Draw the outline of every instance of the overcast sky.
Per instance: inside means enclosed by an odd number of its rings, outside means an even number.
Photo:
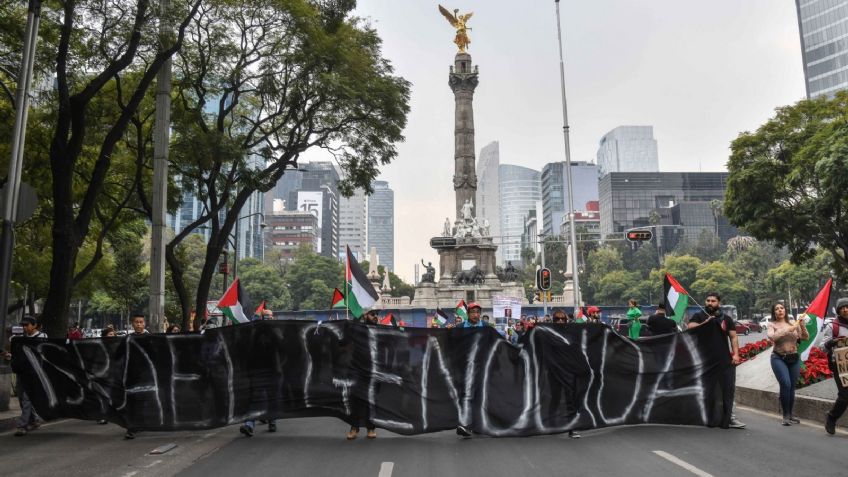
[[[619,125],[654,125],[661,171],[724,171],[730,143],[741,131],[753,130],[772,115],[774,108],[801,100],[805,93],[795,3],[790,0],[590,0],[562,0],[565,70],[573,160],[594,160],[600,136]],[[381,179],[388,180],[395,193],[395,272],[411,283],[415,264],[422,258],[438,265],[438,256],[429,246],[429,238],[440,234],[446,216],[453,218],[454,194],[452,190],[454,103],[447,81],[456,48],[452,42],[454,32],[432,0],[359,0],[357,14],[370,20],[384,42],[383,53],[394,64],[397,73],[412,83],[411,110],[397,161],[383,169]],[[564,160],[555,5],[554,0],[452,0],[445,8],[473,11],[470,52],[481,73],[474,100],[476,151],[493,140],[500,141],[500,164],[517,164],[541,170],[545,163]]]

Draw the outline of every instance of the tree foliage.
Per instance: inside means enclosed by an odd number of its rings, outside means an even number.
[[[830,99],[825,97],[800,101],[793,105],[779,108],[774,116],[754,132],[743,132],[731,145],[732,154],[728,163],[729,177],[724,211],[731,223],[742,228],[759,240],[769,240],[781,247],[787,247],[795,263],[812,258],[820,247],[831,252],[833,272],[844,279],[848,277],[848,164],[848,92],[842,91]]]

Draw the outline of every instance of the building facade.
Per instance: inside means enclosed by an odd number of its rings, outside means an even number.
[[[529,210],[535,210],[536,202],[541,200],[540,172],[523,166],[509,165],[499,165],[500,231],[501,241],[498,249],[497,258],[498,265],[502,265],[509,261],[515,264],[521,263],[521,240],[525,226],[525,220]]]
[[[547,236],[559,233],[560,225],[568,210],[568,187],[566,163],[564,161],[546,164],[543,168],[541,175],[541,191],[543,207],[542,233]],[[588,162],[576,161],[572,163],[572,181],[574,185],[573,200],[575,211],[584,210],[589,202],[598,202],[598,166]]]
[[[800,36],[807,98],[813,98],[824,95],[832,96],[838,91],[848,88],[848,0],[796,0],[796,6]]]
[[[266,233],[268,246],[281,252],[280,260],[291,260],[296,250],[302,246],[306,246],[313,250],[317,249],[319,234],[318,218],[310,212],[276,210],[275,213],[266,215]]]
[[[721,217],[719,204],[724,199],[728,176],[727,172],[665,172],[661,173],[612,173],[602,177],[599,184],[600,201],[600,232],[603,237],[621,233],[632,228],[664,225],[662,235],[669,249],[684,238],[697,239],[690,234],[698,234],[706,228],[718,231],[718,235],[725,241],[738,233]]]
[[[352,197],[341,197],[339,204],[339,238],[340,242],[338,253],[340,261],[344,259],[346,251],[346,247],[350,247],[351,251],[358,261],[366,260],[368,253],[367,243],[368,219],[368,198],[363,191],[357,190]]]
[[[478,221],[487,220],[489,224],[490,236],[497,237],[501,235],[500,224],[499,168],[499,142],[493,141],[481,149],[476,169],[478,182],[476,194],[475,215]]]
[[[286,211],[311,211],[318,219],[320,233],[315,251],[323,256],[337,258],[339,253],[339,200],[338,183],[340,176],[336,165],[331,162],[312,162],[301,165],[300,169],[287,171],[281,178],[273,190],[273,196],[265,200],[271,202],[275,199],[284,199]]]
[[[605,134],[600,140],[597,155],[597,165],[601,176],[614,172],[659,172],[657,141],[653,138],[653,126],[620,126]]]
[[[368,199],[367,209],[368,225],[367,223],[368,251],[372,247],[376,247],[380,262],[387,270],[394,272],[394,193],[387,181],[374,181],[372,185],[374,191]]]

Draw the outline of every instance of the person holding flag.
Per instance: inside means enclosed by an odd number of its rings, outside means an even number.
[[[720,428],[744,429],[746,425],[736,419],[733,414],[736,376],[736,366],[741,363],[738,340],[733,319],[724,313],[721,307],[721,296],[716,292],[708,292],[705,299],[705,307],[690,318],[687,328],[691,329],[701,326],[717,326],[721,332],[730,343],[731,351],[731,365],[727,366],[723,374],[719,379],[721,389],[722,413]]]
[[[777,303],[772,306],[772,321],[768,323],[767,334],[768,338],[774,342],[771,358],[771,367],[779,384],[780,392],[780,403],[783,415],[782,425],[800,424],[800,420],[794,417],[793,412],[795,397],[795,386],[800,370],[800,362],[798,350],[798,341],[809,339],[809,334],[803,320],[790,322],[787,315],[786,309],[782,303]]]
[[[822,331],[824,339],[820,347],[827,352],[829,368],[833,374],[834,381],[837,388],[837,397],[830,411],[826,414],[825,429],[828,434],[835,434],[836,423],[848,407],[848,389],[842,384],[834,357],[834,348],[840,348],[848,345],[848,298],[840,298],[836,304],[837,317]]]

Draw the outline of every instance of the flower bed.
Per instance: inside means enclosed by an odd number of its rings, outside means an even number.
[[[753,342],[743,346],[739,350],[739,354],[742,362],[744,362],[754,358],[755,356],[769,348],[773,345],[772,341],[768,339],[764,339],[759,341]]]
[[[796,384],[796,388],[801,388],[832,377],[832,373],[828,366],[827,354],[822,351],[818,348],[812,348],[807,360],[802,363],[799,377]]]

